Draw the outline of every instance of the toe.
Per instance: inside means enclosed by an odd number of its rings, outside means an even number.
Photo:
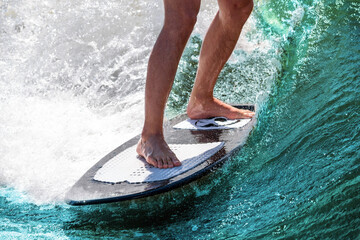
[[[256,114],[254,112],[247,110],[241,113],[241,117],[239,118],[251,118]]]
[[[158,163],[157,163],[156,159],[151,156],[149,156],[146,158],[146,162],[147,162],[155,167],[158,167]]]
[[[182,165],[178,158],[176,156],[173,158],[173,162],[172,160],[174,167],[176,167]]]
[[[163,166],[164,169],[169,168],[168,162],[166,157],[165,156],[162,160]]]
[[[173,168],[174,167],[173,160],[172,161],[171,157],[167,157],[167,164],[169,168]]]
[[[157,167],[160,168],[164,168],[164,167],[163,163],[161,159],[158,159],[157,162]]]

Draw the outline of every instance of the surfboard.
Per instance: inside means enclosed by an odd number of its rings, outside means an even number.
[[[83,205],[107,203],[131,200],[148,197],[166,192],[182,186],[202,177],[207,174],[213,169],[216,168],[229,158],[234,151],[238,150],[245,144],[246,140],[256,123],[256,118],[229,120],[223,117],[193,120],[189,119],[185,113],[169,121],[164,124],[164,137],[169,146],[183,164],[181,166],[167,169],[159,169],[154,167],[149,164],[141,157],[137,155],[135,149],[140,136],[139,135],[129,140],[105,156],[85,173],[66,194],[65,199],[68,204],[73,205]],[[255,111],[255,106],[250,104],[233,104],[234,107]]]

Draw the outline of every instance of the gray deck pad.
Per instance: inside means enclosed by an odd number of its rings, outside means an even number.
[[[195,167],[208,159],[222,148],[224,144],[223,142],[213,142],[211,143],[187,144],[170,144],[169,147],[176,155],[182,164],[181,166],[167,169],[162,169],[156,168],[145,162],[144,158],[137,156],[136,151],[136,145],[125,150],[103,165],[96,173],[93,180],[104,182],[113,183],[125,182],[134,183],[152,182],[157,181],[166,180],[181,174]]]
[[[244,126],[252,120],[250,119],[237,119],[231,120],[224,117],[213,117],[215,118],[203,119],[199,119],[195,120],[191,119],[187,119],[173,126],[173,128],[178,129],[200,130],[208,130],[223,129],[227,129],[240,128]]]

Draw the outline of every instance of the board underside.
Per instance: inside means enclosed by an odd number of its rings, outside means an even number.
[[[165,192],[176,188],[195,180],[210,172],[210,170],[224,162],[230,156],[232,152],[239,149],[244,145],[249,134],[256,122],[256,117],[252,118],[250,122],[240,128],[209,130],[176,129],[172,127],[188,118],[185,114],[171,120],[164,125],[164,136],[166,141],[169,145],[188,144],[188,145],[221,143],[221,145],[210,157],[188,170],[169,179],[152,181],[137,182],[125,181],[98,181],[96,176],[106,164],[130,148],[133,148],[137,143],[140,137],[139,135],[131,139],[114,150],[104,157],[83,175],[67,193],[65,198],[67,203],[73,205],[82,205],[106,203],[137,199]],[[255,111],[254,105],[241,105],[233,104],[234,107]]]

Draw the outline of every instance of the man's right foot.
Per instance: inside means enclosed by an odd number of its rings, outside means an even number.
[[[136,151],[140,156],[144,157],[147,162],[155,167],[160,168],[170,168],[182,165],[181,163],[173,152],[169,147],[161,135],[153,135],[149,137],[144,137],[142,136],[138,143]]]

